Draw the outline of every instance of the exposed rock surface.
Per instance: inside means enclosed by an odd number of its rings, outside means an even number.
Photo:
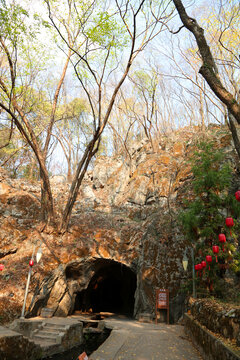
[[[16,360],[23,359],[34,360],[41,359],[42,351],[40,347],[30,340],[22,335],[16,332],[1,326],[0,327],[0,360]]]
[[[172,134],[159,140],[159,152],[153,152],[148,141],[134,145],[130,151],[132,155],[131,166],[120,158],[111,158],[101,157],[97,159],[93,170],[88,173],[83,183],[73,210],[73,214],[69,229],[65,234],[59,235],[56,229],[48,227],[42,232],[42,225],[39,220],[40,202],[40,183],[29,184],[25,181],[9,179],[4,171],[0,171],[0,257],[5,266],[0,276],[0,313],[4,322],[9,321],[20,314],[28,270],[28,264],[36,242],[37,248],[42,241],[43,254],[41,263],[34,265],[27,305],[31,315],[39,315],[43,307],[53,308],[56,316],[66,316],[73,311],[77,294],[88,289],[93,278],[109,264],[123,264],[137,276],[134,309],[134,315],[144,312],[154,314],[155,304],[155,289],[160,288],[168,288],[170,292],[172,320],[176,321],[180,314],[183,300],[178,293],[183,279],[182,257],[188,246],[177,225],[176,216],[185,197],[191,197],[188,186],[192,177],[187,159],[194,150],[194,140],[196,129],[186,129]],[[59,212],[66,201],[69,184],[64,182],[55,182],[53,193],[56,208]],[[225,147],[232,162],[236,158],[231,143],[231,138],[226,129],[215,128],[215,134],[218,144]]]

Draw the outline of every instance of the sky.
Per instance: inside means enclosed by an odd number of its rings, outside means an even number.
[[[195,45],[195,41],[188,31],[183,29],[177,35],[173,35],[165,28],[164,32],[155,38],[151,45],[145,49],[136,60],[132,67],[132,74],[137,70],[141,69],[149,72],[154,64],[159,72],[159,76],[164,79],[164,83],[168,89],[168,96],[173,98],[173,103],[178,111],[179,105],[179,98],[181,95],[179,88],[176,84],[176,78],[187,87],[189,80],[180,79],[182,76],[181,71],[189,71],[191,64],[187,64],[183,56],[185,50],[191,39],[193,48]],[[65,56],[63,52],[52,41],[49,35],[49,31],[45,29],[39,35],[34,45],[41,46],[47,50],[51,60],[51,64],[46,66],[46,72],[48,80],[60,73]],[[185,0],[183,3],[187,9],[189,15],[197,18],[198,22],[202,21],[205,26],[208,18],[209,8],[209,1],[195,0]],[[80,88],[73,71],[69,69],[67,73],[65,88],[69,101],[76,96],[82,96],[82,91]],[[31,13],[37,11],[47,20],[47,16],[45,12],[46,8],[42,5],[42,1],[37,0],[33,1],[26,0]],[[180,20],[177,14],[168,25],[170,29],[176,31],[181,24]],[[63,155],[58,146],[54,154],[55,165],[61,161]],[[107,86],[107,95],[112,88],[114,77],[109,77],[110,81]],[[123,50],[121,62],[127,57],[127,50]],[[177,126],[183,125],[184,116],[179,118]],[[127,80],[123,87],[124,91],[127,91],[129,82]],[[210,4],[218,4],[221,0],[214,0]],[[119,69],[115,73],[115,78],[120,75]],[[229,2],[222,0],[223,5],[226,6]],[[188,93],[187,98],[193,95]],[[159,102],[163,101],[159,97]],[[21,0],[20,4],[24,4]],[[41,78],[45,82],[44,77]],[[164,108],[164,101],[162,104]],[[235,3],[239,3],[237,0]]]

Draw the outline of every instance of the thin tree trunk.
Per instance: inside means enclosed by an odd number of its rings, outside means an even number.
[[[72,176],[71,165],[72,159],[71,161],[71,156],[70,156],[68,157],[67,158],[67,164],[68,168],[67,175],[67,181],[70,182],[72,181]]]
[[[47,170],[45,166],[43,168],[41,165],[40,169],[40,173],[41,191],[41,219],[47,223],[54,222],[54,211],[53,200],[50,183],[48,174]]]
[[[15,98],[13,102],[14,109],[18,112],[26,127],[29,133],[29,135],[18,119],[16,115],[9,109],[4,106],[2,103],[1,106],[13,119],[16,126],[23,137],[27,142],[32,149],[37,159],[39,166],[40,171],[41,187],[41,218],[47,222],[51,222],[54,218],[54,214],[53,199],[50,184],[49,177],[44,157],[40,148],[36,137],[33,130],[30,125],[25,115],[21,109],[17,104]]]
[[[52,129],[55,121],[55,117],[57,106],[59,96],[61,88],[63,84],[66,74],[72,51],[69,49],[67,58],[59,81],[54,95],[54,100],[53,100],[51,116],[47,132],[47,135],[45,143],[43,152],[46,159],[47,156],[49,145],[52,133]]]
[[[200,107],[199,112],[200,110],[201,124],[201,130],[204,131],[205,127],[204,113],[203,98],[202,90],[199,87],[200,103]]]
[[[234,144],[235,148],[239,158],[240,160],[240,143],[237,131],[235,124],[235,120],[232,114],[228,110],[228,124],[230,131],[231,131]]]
[[[114,90],[108,107],[102,123],[96,130],[91,141],[88,145],[85,151],[81,161],[78,166],[70,191],[67,204],[64,210],[62,218],[60,225],[60,231],[66,231],[68,227],[73,206],[75,201],[77,197],[78,192],[84,176],[87,170],[89,164],[92,158],[95,154],[97,152],[100,141],[101,134],[104,130],[107,123],[115,101],[118,92],[126,78],[132,64],[134,54],[134,48],[135,38],[132,45],[131,52],[129,58],[125,71],[122,77]],[[96,143],[98,143],[97,148],[93,150]]]
[[[203,63],[199,71],[199,72],[204,78],[207,82],[210,87],[215,94],[227,107],[229,111],[240,125],[240,105],[234,97],[223,85],[220,78],[218,73],[218,69],[212,54],[210,48],[207,43],[206,39],[204,35],[204,29],[201,28],[195,19],[188,16],[184,7],[181,0],[173,0],[174,3],[183,24],[194,36],[196,40]]]
[[[83,156],[81,161],[78,166],[74,179],[71,186],[67,203],[63,213],[60,225],[60,231],[66,231],[68,227],[72,210],[78,194],[78,192],[84,176],[87,170],[89,163],[96,152],[96,149],[93,153],[93,148],[96,142],[97,141],[96,136],[89,144],[86,149]]]

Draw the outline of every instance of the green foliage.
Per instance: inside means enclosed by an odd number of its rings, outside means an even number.
[[[180,218],[184,231],[189,240],[193,241],[200,239],[204,241],[205,239],[215,240],[216,236],[223,226],[225,219],[223,212],[227,204],[230,204],[229,196],[227,191],[230,185],[231,180],[232,170],[229,164],[224,162],[224,153],[220,150],[216,149],[213,142],[206,143],[202,142],[198,146],[198,151],[195,152],[191,160],[192,168],[194,179],[192,184],[195,197],[194,201],[187,203],[188,207],[185,211],[181,213]]]
[[[225,189],[230,185],[231,177],[232,172],[229,164],[222,164],[224,159],[224,155],[222,151],[214,149],[214,142],[205,143],[203,142],[198,145],[199,150],[197,153],[196,151],[192,160],[192,169],[195,179],[193,184],[195,193],[202,197],[203,193],[207,193],[211,196],[212,194],[214,198],[213,200],[217,201],[218,197],[214,196]]]
[[[16,40],[21,34],[26,32],[27,28],[26,24],[23,22],[23,18],[25,18],[29,16],[28,12],[21,6],[16,4],[11,4],[8,7],[5,0],[0,0],[0,24],[1,34],[7,38],[13,40],[11,41],[16,41]]]
[[[237,273],[240,269],[240,257],[238,253],[238,239],[234,232],[231,238],[228,230],[225,225],[225,219],[227,215],[236,218],[240,215],[240,206],[233,194],[228,194],[230,186],[233,170],[227,161],[224,152],[216,147],[215,142],[202,142],[198,145],[198,149],[193,155],[191,159],[192,170],[194,177],[192,185],[194,200],[185,202],[186,209],[180,213],[179,219],[186,237],[192,242],[195,249],[195,264],[205,260],[205,255],[212,255],[213,260],[210,271],[207,266],[206,272],[202,279],[198,278],[199,285],[204,283],[208,288],[213,281],[215,285],[215,291],[217,291],[217,286],[227,267]],[[225,252],[220,245],[219,260],[220,266],[215,260],[215,256],[212,250],[212,245],[219,245],[218,234],[222,232],[226,234],[227,240],[225,247]],[[239,230],[239,223],[235,220],[235,233]]]
[[[42,26],[46,27],[45,23],[37,13],[31,16],[29,12],[26,8],[26,3],[24,3],[24,6],[16,3],[15,1],[11,1],[7,2],[4,0],[0,0],[0,23],[1,35],[9,46],[10,42],[13,46],[20,45],[24,47],[26,46],[26,40],[31,41],[35,38],[41,27]]]
[[[140,95],[141,94],[145,91],[150,99],[156,89],[159,80],[158,79],[156,73],[152,70],[153,71],[149,71],[143,70],[141,69],[134,72],[133,76],[135,81],[137,84],[137,89]]]
[[[89,27],[86,33],[89,39],[91,39],[93,43],[95,43],[108,48],[113,46],[116,48],[120,48],[126,45],[127,41],[125,34],[124,28],[118,24],[114,17],[110,15],[107,11],[97,13],[97,16],[93,20],[93,26]]]
[[[5,164],[4,166],[11,178],[27,178],[30,180],[39,179],[39,173],[37,165],[32,153],[26,145],[19,136],[19,134],[14,130],[10,140],[9,139],[10,130],[6,125],[0,124],[0,144],[1,148],[0,151],[1,165]]]

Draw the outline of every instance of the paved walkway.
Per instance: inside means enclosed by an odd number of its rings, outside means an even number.
[[[108,319],[104,321],[107,327],[113,329],[109,337],[90,357],[91,360],[198,360],[202,359],[198,352],[193,346],[184,333],[184,329],[183,326],[177,325],[156,324],[141,323],[132,320]]]

